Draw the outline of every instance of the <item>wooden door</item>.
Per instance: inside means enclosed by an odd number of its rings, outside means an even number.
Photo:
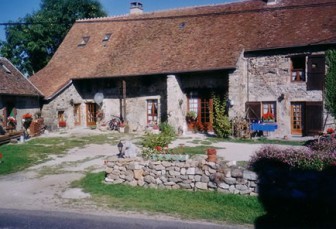
[[[80,126],[81,124],[81,115],[80,108],[80,104],[74,104],[74,122],[75,126]]]
[[[321,101],[319,102],[306,102],[305,105],[305,135],[312,136],[314,136],[320,134],[323,130],[323,102]]]
[[[304,103],[300,102],[295,102],[291,103],[291,134],[295,135],[299,135],[301,136],[303,135],[304,123]]]
[[[95,126],[96,124],[96,104],[94,103],[87,103],[86,106],[86,125],[89,126]]]

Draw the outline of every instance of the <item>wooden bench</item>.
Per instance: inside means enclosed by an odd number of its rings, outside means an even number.
[[[12,131],[14,132],[7,133],[4,135],[0,135],[0,145],[9,143],[10,141],[15,139],[17,140],[23,135],[23,131]]]

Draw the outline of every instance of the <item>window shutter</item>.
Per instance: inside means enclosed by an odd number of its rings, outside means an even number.
[[[246,116],[247,114],[247,119],[253,120],[257,120],[261,119],[261,103],[259,102],[246,102],[245,106]]]
[[[3,109],[3,126],[6,126],[7,122],[7,109],[5,106]]]
[[[306,126],[305,131],[306,129],[306,135],[311,136],[319,134],[322,130],[323,126],[323,102],[306,102],[306,116],[305,120]]]
[[[321,55],[317,55],[319,56],[309,56],[308,59],[308,75],[307,86],[307,90],[323,90],[325,77],[325,56]]]

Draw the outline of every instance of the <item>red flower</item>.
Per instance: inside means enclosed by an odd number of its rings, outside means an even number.
[[[66,121],[59,121],[59,127],[66,127]]]
[[[0,158],[1,160],[3,156],[1,152],[0,154]]]
[[[335,132],[336,131],[332,128],[329,128],[325,131],[329,134],[331,134]]]
[[[274,115],[272,113],[268,112],[264,114],[263,113],[262,118],[265,120],[273,120],[274,119]]]
[[[157,146],[154,148],[158,151],[162,151],[162,147],[161,146]]]
[[[25,114],[21,117],[24,119],[31,119],[32,117],[32,115],[28,113]]]

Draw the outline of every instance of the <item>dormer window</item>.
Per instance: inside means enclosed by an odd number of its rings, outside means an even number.
[[[102,41],[105,42],[109,41],[110,38],[112,34],[111,33],[107,33],[107,35],[106,33]]]
[[[79,46],[85,46],[88,42],[90,38],[89,36],[85,36],[83,37],[82,38],[82,39],[78,45]]]
[[[266,0],[267,5],[272,5],[277,3],[279,1],[277,0]]]
[[[4,64],[0,64],[1,68],[2,67],[6,73],[11,74],[11,72]]]

